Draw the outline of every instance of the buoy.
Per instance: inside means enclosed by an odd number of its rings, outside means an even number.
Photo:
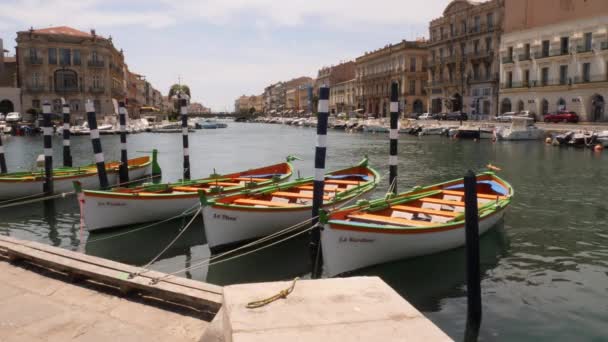
[[[548,144],[551,144],[553,141],[551,137],[547,137],[545,141],[547,145]]]
[[[604,149],[603,145],[599,144],[597,144],[596,146],[595,144],[594,151],[599,152],[603,150]]]

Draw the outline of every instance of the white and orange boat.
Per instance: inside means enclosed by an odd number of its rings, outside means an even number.
[[[205,198],[201,199],[203,207],[202,213],[208,245],[213,252],[237,243],[269,235],[302,222],[311,218],[314,181],[311,177],[281,184],[277,184],[252,191],[247,191],[209,201]],[[379,174],[367,165],[367,158],[355,166],[325,174],[324,199],[323,209],[330,210],[334,209],[372,190],[380,180]]]
[[[406,258],[431,254],[463,246],[465,242],[464,199],[464,189],[463,178],[442,183],[415,189],[387,199],[380,199],[360,204],[332,212],[320,219],[323,224],[321,236],[324,265],[324,271],[329,277],[365,267]],[[479,220],[479,233],[483,234],[496,224],[504,215],[513,195],[512,186],[491,172],[485,172],[477,175],[477,189]]]
[[[85,202],[81,206],[81,215],[84,219],[87,230],[92,231],[140,223],[164,220],[181,215],[199,204],[199,192],[205,193],[212,197],[265,186],[286,180],[292,175],[293,169],[291,163],[292,157],[288,157],[287,162],[229,174],[220,175],[214,174],[207,178],[166,184],[149,184],[133,187],[120,187],[105,191],[84,190],[80,195],[80,199]]]
[[[45,173],[43,169],[39,171],[11,173],[0,175],[0,199],[11,199],[24,198],[30,196],[42,195],[45,181]],[[99,188],[99,182],[96,164],[92,164],[80,167],[69,167],[53,169],[53,187],[54,193],[66,193],[73,190],[73,181],[79,181],[84,189],[95,189]],[[142,178],[151,174],[153,165],[156,163],[155,157],[145,156],[128,160],[129,178],[133,180]],[[118,161],[106,162],[107,175],[109,184],[119,184],[118,171],[120,164]]]

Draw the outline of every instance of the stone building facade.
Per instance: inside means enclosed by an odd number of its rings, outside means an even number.
[[[338,83],[334,84],[330,89],[330,93],[329,104],[330,113],[335,113],[348,112],[356,110],[355,94],[356,88],[356,80],[354,77],[353,79]]]
[[[16,58],[5,56],[5,51],[3,47],[3,42],[0,38],[0,114],[6,114],[10,112],[22,112],[20,95],[21,97],[20,89],[18,86],[18,76]]]
[[[105,38],[100,36],[93,30],[89,33],[63,26],[36,30],[32,29],[25,31],[17,32],[17,60],[19,71],[19,84],[22,89],[22,104],[25,109],[33,108],[39,110],[45,101],[50,101],[54,113],[61,113],[61,97],[65,99],[70,106],[73,120],[81,120],[85,117],[85,103],[89,100],[93,102],[98,115],[109,115],[115,112],[112,99],[124,99],[126,95],[125,70],[123,53],[114,47],[111,37]]]
[[[428,50],[426,48],[426,41],[404,41],[388,45],[380,49],[366,53],[356,59],[356,107],[363,110],[367,114],[377,116],[387,116],[389,112],[391,82],[396,81],[400,84],[399,100],[401,112],[410,113],[421,113],[427,110],[427,95],[426,91]]]
[[[576,0],[562,1],[556,4],[554,0],[538,0],[531,2],[520,0],[511,0],[506,3],[505,20],[505,32],[502,39],[500,52],[502,56],[500,72],[501,79],[500,92],[500,113],[527,110],[535,113],[538,119],[542,119],[543,114],[564,110],[576,112],[582,121],[608,121],[606,102],[608,98],[608,3],[604,0]]]
[[[429,29],[430,33],[429,50],[429,106],[432,113],[460,111],[475,115],[487,116],[496,114],[498,108],[499,72],[500,64],[498,51],[500,43],[504,13],[504,6],[505,0],[493,0],[482,2],[463,0],[452,0],[445,9],[442,17],[431,21]]]

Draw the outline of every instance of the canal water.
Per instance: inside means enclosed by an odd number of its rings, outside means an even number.
[[[467,169],[482,170],[489,162],[502,168],[500,175],[514,185],[515,197],[503,223],[481,238],[483,318],[480,336],[483,341],[575,341],[608,339],[608,203],[607,199],[608,154],[576,149],[561,149],[538,142],[490,142],[456,141],[441,137],[423,137],[401,136],[399,143],[399,189],[404,190],[417,185],[426,185],[463,176]],[[129,233],[131,228],[90,236],[80,232],[78,207],[74,196],[55,201],[53,209],[38,203],[0,210],[0,234],[36,241],[136,265],[144,265],[160,252],[176,235],[186,222],[181,219]],[[205,177],[214,172],[224,173],[280,162],[290,153],[304,159],[294,164],[301,175],[312,175],[315,129],[276,125],[230,123],[227,129],[197,131],[190,136],[192,178]],[[457,341],[462,339],[466,319],[465,265],[464,248],[444,253],[372,267],[351,275],[378,275]],[[303,236],[247,256],[215,265],[197,268],[181,275],[222,285],[227,284],[291,279],[296,276],[308,277],[310,270],[307,237]],[[386,134],[367,134],[330,131],[328,139],[328,169],[347,167],[368,155],[372,166],[387,176],[388,138]],[[154,134],[146,133],[128,136],[131,158],[157,147],[164,181],[180,179],[182,157],[181,134]],[[199,218],[195,223],[151,268],[167,272],[183,269],[210,256]],[[32,168],[37,155],[42,153],[42,137],[9,137],[4,141],[9,171],[27,170]],[[72,137],[75,164],[91,163],[93,158],[89,137]],[[119,136],[101,136],[107,160],[119,158]],[[56,164],[61,162],[61,139],[57,137],[53,140]],[[385,178],[373,196],[383,196],[389,184]]]

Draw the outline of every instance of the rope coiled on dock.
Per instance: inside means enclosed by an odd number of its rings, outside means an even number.
[[[292,293],[295,287],[297,280],[299,280],[299,277],[295,277],[290,287],[282,290],[278,293],[268,298],[251,302],[246,305],[247,309],[252,309],[262,307],[271,303],[279,299],[285,299],[288,295]]]

